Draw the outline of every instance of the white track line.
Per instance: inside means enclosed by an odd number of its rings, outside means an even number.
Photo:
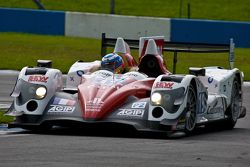
[[[7,124],[0,124],[0,137],[11,137],[24,136],[31,135],[29,134],[18,134],[16,133],[21,132],[24,130],[20,128],[8,129]]]

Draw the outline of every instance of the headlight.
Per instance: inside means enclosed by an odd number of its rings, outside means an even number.
[[[158,105],[161,104],[161,100],[162,98],[161,94],[156,92],[157,93],[153,93],[151,96],[151,101],[156,104]]]
[[[44,87],[38,87],[36,90],[36,96],[39,100],[40,99],[44,98],[47,92],[46,88]]]

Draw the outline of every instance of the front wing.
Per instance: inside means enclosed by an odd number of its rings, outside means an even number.
[[[82,127],[86,128],[95,126],[101,128],[106,126],[111,127],[130,128],[139,131],[167,132],[171,131],[180,130],[184,129],[183,115],[174,120],[170,120],[164,119],[161,121],[148,121],[149,109],[149,105],[150,101],[149,98],[140,99],[139,101],[136,97],[131,97],[127,102],[107,115],[102,119],[85,119],[79,103],[78,102],[72,106],[68,105],[57,105],[53,104],[53,99],[47,106],[43,115],[24,114],[17,116],[15,121],[9,124],[9,128],[20,127],[26,129],[34,129],[42,127],[60,126],[69,127]],[[16,112],[13,108],[8,111],[7,115],[12,115]],[[55,98],[60,98],[60,96],[56,96]]]

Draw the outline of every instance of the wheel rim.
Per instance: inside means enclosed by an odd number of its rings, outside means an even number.
[[[238,118],[239,114],[240,104],[240,97],[238,83],[236,82],[234,82],[232,93],[232,97],[231,108],[232,113],[231,113],[232,115],[231,116],[233,121],[236,122]]]
[[[196,99],[195,92],[193,88],[194,87],[190,87],[188,93],[187,105],[186,120],[186,130],[191,131],[194,129],[196,121]]]

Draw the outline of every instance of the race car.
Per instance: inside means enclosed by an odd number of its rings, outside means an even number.
[[[163,40],[156,37],[140,39],[140,60],[137,71],[131,71],[124,74],[115,74],[111,71],[105,70],[98,70],[88,75],[80,75],[81,79],[79,83],[72,86],[71,89],[64,88],[62,81],[62,74],[60,70],[51,68],[50,62],[40,61],[37,67],[33,68],[25,67],[21,71],[12,94],[14,101],[7,114],[16,117],[15,121],[9,124],[9,128],[18,127],[34,130],[41,129],[48,129],[54,126],[79,126],[86,127],[94,125],[101,128],[105,126],[126,127],[130,127],[138,131],[172,133],[177,131],[181,131],[189,134],[198,126],[212,124],[218,121],[223,121],[225,127],[232,129],[235,125],[238,118],[243,118],[246,114],[246,109],[242,104],[242,95],[243,73],[236,68],[230,69],[224,69],[220,67],[212,67],[190,68],[188,75],[172,74],[164,67],[162,51],[165,45],[171,45],[169,42],[156,42]],[[168,50],[174,49],[171,46]],[[190,51],[190,44],[188,48]]]

